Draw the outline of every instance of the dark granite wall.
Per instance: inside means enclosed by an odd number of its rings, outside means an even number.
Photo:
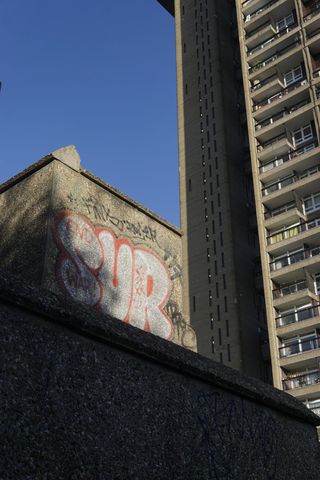
[[[315,428],[318,419],[290,396],[166,341],[100,314],[92,315],[92,310],[71,304],[51,293],[35,289],[15,278],[0,276],[0,394],[1,398],[0,421],[0,480],[218,480],[283,480],[319,479],[319,450]]]

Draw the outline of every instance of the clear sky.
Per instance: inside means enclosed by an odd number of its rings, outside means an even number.
[[[154,0],[0,0],[0,78],[2,85],[0,96],[0,183],[50,152],[65,145],[74,144],[81,157],[82,166],[173,223],[179,224],[177,129],[175,78],[175,56],[174,23],[172,17]]]

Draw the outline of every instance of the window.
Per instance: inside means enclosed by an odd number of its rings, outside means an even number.
[[[292,12],[290,15],[284,17],[278,21],[276,23],[277,32],[279,32],[287,28],[295,23],[294,16]]]
[[[226,336],[229,337],[230,335],[229,326],[229,322],[230,321],[226,320]]]
[[[304,210],[305,214],[318,210],[320,207],[320,192],[314,194],[312,194],[309,196],[304,198],[303,201]]]
[[[293,131],[293,137],[294,145],[296,146],[303,143],[308,140],[312,139],[313,135],[312,128],[310,124],[308,124],[298,129]]]
[[[231,360],[231,359],[230,344],[227,344],[228,358],[229,363]]]
[[[303,71],[301,66],[298,66],[289,71],[284,74],[284,80],[285,86],[288,86],[294,83],[303,78]]]

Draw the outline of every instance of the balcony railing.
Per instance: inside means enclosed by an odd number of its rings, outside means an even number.
[[[267,98],[260,102],[255,104],[253,107],[253,112],[267,105],[271,104],[275,101],[283,97],[288,94],[292,91],[298,88],[304,84],[306,84],[306,79],[304,78],[296,81],[290,85],[282,89],[278,92],[270,97]]]
[[[251,20],[264,11],[276,3],[277,3],[281,0],[271,0],[262,7],[259,8],[250,14],[245,17],[245,22],[247,22]],[[248,0],[242,4],[242,7],[244,7],[250,4],[253,0]]]
[[[247,55],[251,56],[252,55],[262,49],[269,46],[272,43],[279,38],[293,30],[297,25],[296,21],[295,23],[289,26],[284,28],[280,31],[262,42],[262,43],[255,47],[250,50],[247,51]]]
[[[311,142],[298,149],[290,149],[289,151],[279,158],[275,158],[269,162],[265,163],[259,167],[260,173],[264,173],[273,169],[289,161],[298,156],[302,155],[307,152],[312,150],[318,146],[318,143],[316,137]]]
[[[318,28],[316,29],[311,32],[307,34],[307,39],[310,39],[314,37],[320,33],[320,28]]]
[[[320,226],[320,217],[311,221],[302,223],[298,225],[292,226],[279,232],[272,234],[267,237],[267,241],[269,245],[275,244],[289,238],[291,238],[299,234],[312,229]]]
[[[308,285],[306,280],[303,280],[298,282],[278,288],[273,290],[273,299],[276,300],[299,292],[307,289]]]
[[[319,303],[318,305],[314,305],[306,308],[290,312],[276,317],[276,326],[279,327],[285,326],[294,323],[303,321],[312,318],[319,316]]]
[[[290,114],[295,112],[306,105],[310,103],[310,98],[308,98],[296,104],[291,107],[286,107],[276,114],[260,121],[256,122],[255,127],[256,131],[272,124],[284,117],[290,115]]]
[[[277,271],[288,266],[298,263],[309,258],[311,258],[320,254],[320,246],[314,248],[310,250],[309,249],[301,250],[290,255],[284,256],[283,257],[278,259],[271,262],[270,263],[270,267],[271,271]]]
[[[308,340],[305,340],[281,347],[279,349],[280,358],[288,357],[288,356],[300,354],[304,353],[304,352],[312,350],[317,349],[320,347],[320,337],[315,337]]]
[[[320,246],[309,249],[301,250],[292,254],[284,256],[271,262],[270,263],[270,271],[274,272],[282,269],[288,266],[295,264],[312,257],[318,256],[320,253]]]
[[[277,191],[282,189],[291,184],[320,172],[320,164],[314,167],[304,170],[302,173],[298,174],[293,174],[282,179],[280,179],[270,185],[267,186],[262,189],[262,196],[266,196]]]
[[[267,141],[263,144],[259,144],[257,147],[258,154],[259,153],[263,151],[263,150],[276,144],[282,140],[285,139],[287,139],[287,135],[286,132],[283,133],[274,137]]]
[[[303,18],[304,22],[308,21],[309,20],[319,13],[320,9],[320,3],[316,3],[318,4],[315,4],[311,11],[306,15]]]
[[[280,50],[276,52],[265,60],[258,63],[249,68],[249,74],[251,74],[256,71],[275,61],[276,60],[287,53],[289,51],[295,48],[296,48],[297,45],[301,43],[300,39],[297,39],[289,45]]]
[[[258,90],[269,83],[273,80],[275,79],[279,79],[279,75],[277,74],[272,74],[272,75],[263,80],[262,80],[258,83],[257,83],[251,87],[251,92]]]
[[[290,378],[287,378],[283,380],[283,388],[285,391],[298,388],[302,388],[307,386],[314,385],[320,383],[320,373],[317,369],[317,371],[311,372],[307,372],[303,374],[291,375]],[[320,405],[319,405],[318,409],[319,409]]]
[[[271,25],[269,18],[267,21],[260,25],[256,28],[250,32],[249,32],[245,34],[245,38],[248,39],[250,38],[260,31],[265,27],[268,25],[272,26]]]
[[[296,203],[294,202],[289,202],[289,203],[275,209],[266,211],[264,215],[266,219],[280,215],[286,212],[296,208]]]

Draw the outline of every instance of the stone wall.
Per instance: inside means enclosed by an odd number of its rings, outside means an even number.
[[[320,421],[299,402],[282,392],[160,338],[113,319],[99,312],[92,316],[92,308],[72,301],[13,277],[0,275],[0,414],[1,448],[0,464],[1,480],[264,480],[315,480],[319,478],[320,458],[315,426]]]

